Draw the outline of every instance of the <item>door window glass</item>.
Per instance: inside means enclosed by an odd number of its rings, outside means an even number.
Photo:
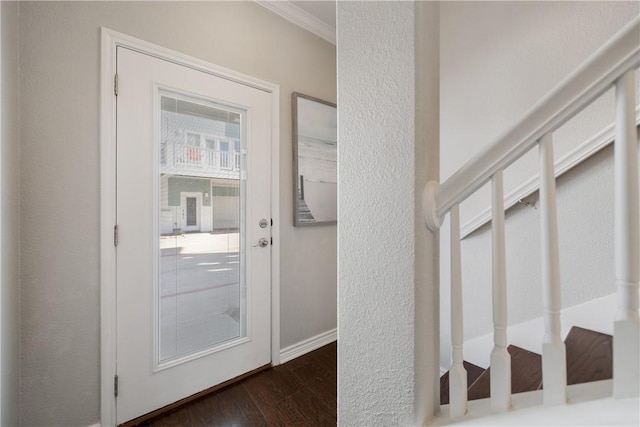
[[[229,160],[218,156],[223,153],[228,156],[229,144],[225,142],[215,151],[215,141],[227,136],[228,128],[238,133],[243,114],[213,103],[162,91],[160,98],[159,143],[162,149],[160,158],[159,273],[159,288],[157,292],[157,339],[160,364],[189,358],[215,351],[216,347],[246,335],[243,253],[240,245],[244,210],[243,193],[239,168],[225,167]],[[216,191],[220,188],[230,189],[224,192]],[[205,146],[201,147],[200,140],[205,140]]]

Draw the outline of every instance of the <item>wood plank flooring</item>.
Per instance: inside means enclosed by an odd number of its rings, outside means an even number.
[[[268,369],[163,415],[157,418],[133,425],[162,427],[235,426],[335,426],[337,421],[337,345],[335,342],[282,365]]]

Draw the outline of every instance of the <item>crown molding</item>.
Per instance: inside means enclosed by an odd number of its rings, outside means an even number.
[[[287,1],[254,0],[254,2],[279,15],[293,23],[320,37],[334,45],[336,44],[336,30],[332,27],[319,19],[298,7]]]

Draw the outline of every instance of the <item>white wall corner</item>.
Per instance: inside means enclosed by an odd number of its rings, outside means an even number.
[[[440,349],[439,329],[440,311],[439,267],[438,262],[439,234],[425,227],[421,191],[428,182],[434,182],[439,179],[440,89],[440,2],[415,2],[415,140],[414,154],[415,174],[414,189],[415,205],[415,250],[414,254],[415,284],[414,302],[415,318],[414,337],[415,393],[414,424],[424,425],[433,417],[440,403],[439,378],[442,374],[438,365]]]
[[[280,363],[285,363],[333,342],[337,341],[337,329],[335,328],[287,347],[280,351]]]

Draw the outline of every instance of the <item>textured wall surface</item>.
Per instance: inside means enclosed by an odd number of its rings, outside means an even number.
[[[424,329],[433,330],[432,320],[414,315],[417,309],[416,294],[428,303],[434,303],[433,292],[417,293],[414,287],[432,285],[435,268],[427,269],[431,280],[428,284],[416,275],[416,224],[414,183],[418,177],[425,181],[428,174],[415,168],[426,168],[428,151],[415,148],[426,141],[418,138],[415,115],[416,99],[415,23],[416,9],[413,3],[363,2],[338,2],[339,178],[339,238],[339,289],[338,410],[339,424],[344,426],[409,425],[420,424],[413,417],[433,410],[433,394],[414,387],[414,376],[422,373],[414,365],[433,366],[433,355],[427,358],[424,343],[429,337],[415,338],[416,321],[423,322]],[[423,93],[434,93],[437,86],[437,73],[424,83]],[[437,125],[426,118],[420,125],[431,128],[430,142],[437,142]],[[437,109],[437,97],[422,110],[433,114]],[[437,37],[425,48],[437,53]],[[420,161],[416,161],[416,153],[422,154]],[[420,362],[414,354],[425,356]],[[421,386],[429,388],[427,379]]]
[[[20,4],[20,29],[22,178],[21,242],[22,401],[21,412],[23,425],[90,425],[99,419],[100,328],[99,323],[99,100],[100,26],[104,26],[280,85],[281,217],[274,220],[281,224],[281,347],[285,347],[336,327],[336,226],[297,229],[292,227],[290,92],[297,91],[335,102],[335,47],[252,2],[24,2]]]
[[[1,257],[0,261],[1,283],[1,329],[0,382],[1,410],[0,426],[13,426],[18,424],[19,378],[19,264],[20,242],[19,238],[20,222],[19,202],[20,178],[19,164],[20,154],[18,108],[19,103],[18,48],[18,24],[19,8],[17,2],[0,2],[2,53],[1,88],[2,100],[1,113],[1,151],[0,180],[1,186],[0,215]]]
[[[494,136],[514,123],[533,103],[629,21],[638,15],[639,2],[506,2],[444,3],[441,8],[441,79],[442,114],[441,176],[444,180]],[[569,307],[613,292],[613,200],[612,149],[607,149],[558,179],[558,206],[563,307]],[[542,303],[539,211],[517,205],[507,213],[506,234],[509,325],[517,324],[542,315]],[[492,332],[491,297],[491,229],[486,225],[462,241],[462,254],[466,340]],[[613,97],[608,93],[561,128],[554,137],[556,159],[613,121]],[[449,304],[449,229],[447,220],[441,231],[441,328],[442,334],[441,365],[447,367],[450,359]],[[505,186],[513,188],[539,164],[537,147],[505,173]]]

